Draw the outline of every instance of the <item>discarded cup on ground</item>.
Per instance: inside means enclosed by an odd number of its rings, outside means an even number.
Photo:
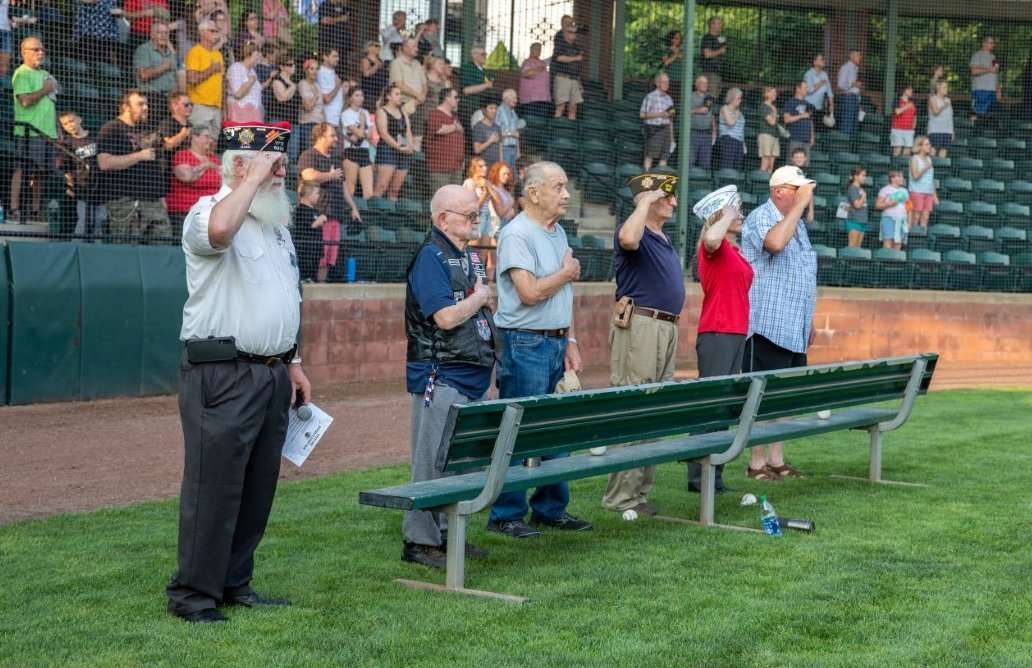
[[[815,532],[815,524],[813,521],[806,519],[801,519],[783,518],[779,517],[778,520],[782,527],[804,532],[811,533]]]

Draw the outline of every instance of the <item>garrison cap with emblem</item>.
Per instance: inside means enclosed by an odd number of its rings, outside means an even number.
[[[662,173],[645,173],[628,179],[627,184],[633,196],[646,192],[654,190],[661,190],[669,195],[676,195],[676,189],[678,182],[678,177],[673,175]]]
[[[222,128],[219,145],[219,151],[236,150],[269,151],[285,153],[291,132],[291,126],[290,122],[265,123],[243,122],[224,122]]]

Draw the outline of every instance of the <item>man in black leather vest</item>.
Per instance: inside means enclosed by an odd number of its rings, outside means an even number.
[[[492,314],[495,302],[491,290],[484,282],[485,272],[478,254],[467,246],[479,217],[477,195],[457,185],[446,185],[437,191],[431,202],[432,230],[408,268],[405,319],[408,344],[406,378],[412,404],[411,452],[412,482],[440,478],[443,464],[439,451],[449,407],[455,403],[465,403],[481,399],[488,389],[495,360],[495,332]],[[424,511],[408,511],[403,522],[403,560],[440,568],[445,568],[445,515]],[[486,551],[467,545],[466,554],[473,557],[485,557]]]

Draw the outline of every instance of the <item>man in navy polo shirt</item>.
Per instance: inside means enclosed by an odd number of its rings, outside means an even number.
[[[432,230],[408,269],[405,317],[408,344],[406,378],[412,408],[411,455],[412,482],[441,478],[439,451],[450,405],[482,399],[488,388],[495,359],[495,332],[491,310],[495,301],[484,281],[486,274],[478,255],[467,246],[479,214],[477,196],[459,185],[446,185],[437,191],[431,201]],[[403,522],[403,560],[440,568],[446,565],[444,514],[424,511],[408,511]],[[467,545],[466,554],[472,557],[486,557],[486,551]]]
[[[794,96],[785,102],[782,110],[785,125],[790,134],[788,152],[789,156],[798,147],[806,152],[807,158],[814,143],[813,107],[805,98],[809,89],[805,82],[800,82],[796,84]]]
[[[663,224],[673,216],[677,203],[676,195],[677,177],[661,174],[641,174],[627,183],[634,195],[635,209],[625,222],[617,227],[614,242],[614,260],[617,302],[610,333],[611,385],[616,386],[673,380],[678,338],[677,324],[685,299],[685,285],[681,259],[669,239],[663,232]],[[603,499],[603,507],[618,513],[633,509],[639,514],[656,515],[656,508],[646,500],[655,480],[656,466],[611,473]]]

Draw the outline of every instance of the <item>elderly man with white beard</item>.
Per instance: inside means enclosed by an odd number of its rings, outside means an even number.
[[[291,210],[284,189],[289,123],[262,125],[228,123],[223,126],[223,187],[216,195],[198,200],[184,221],[182,245],[185,255],[189,296],[185,305],[181,337],[184,341],[179,402],[185,446],[185,462],[180,502],[178,569],[166,589],[169,612],[191,623],[225,622],[218,605],[266,606],[290,604],[286,600],[263,597],[251,588],[255,552],[265,529],[276,488],[290,405],[309,401],[311,386],[300,365],[296,342],[300,321],[300,300],[295,249],[286,226]]]

